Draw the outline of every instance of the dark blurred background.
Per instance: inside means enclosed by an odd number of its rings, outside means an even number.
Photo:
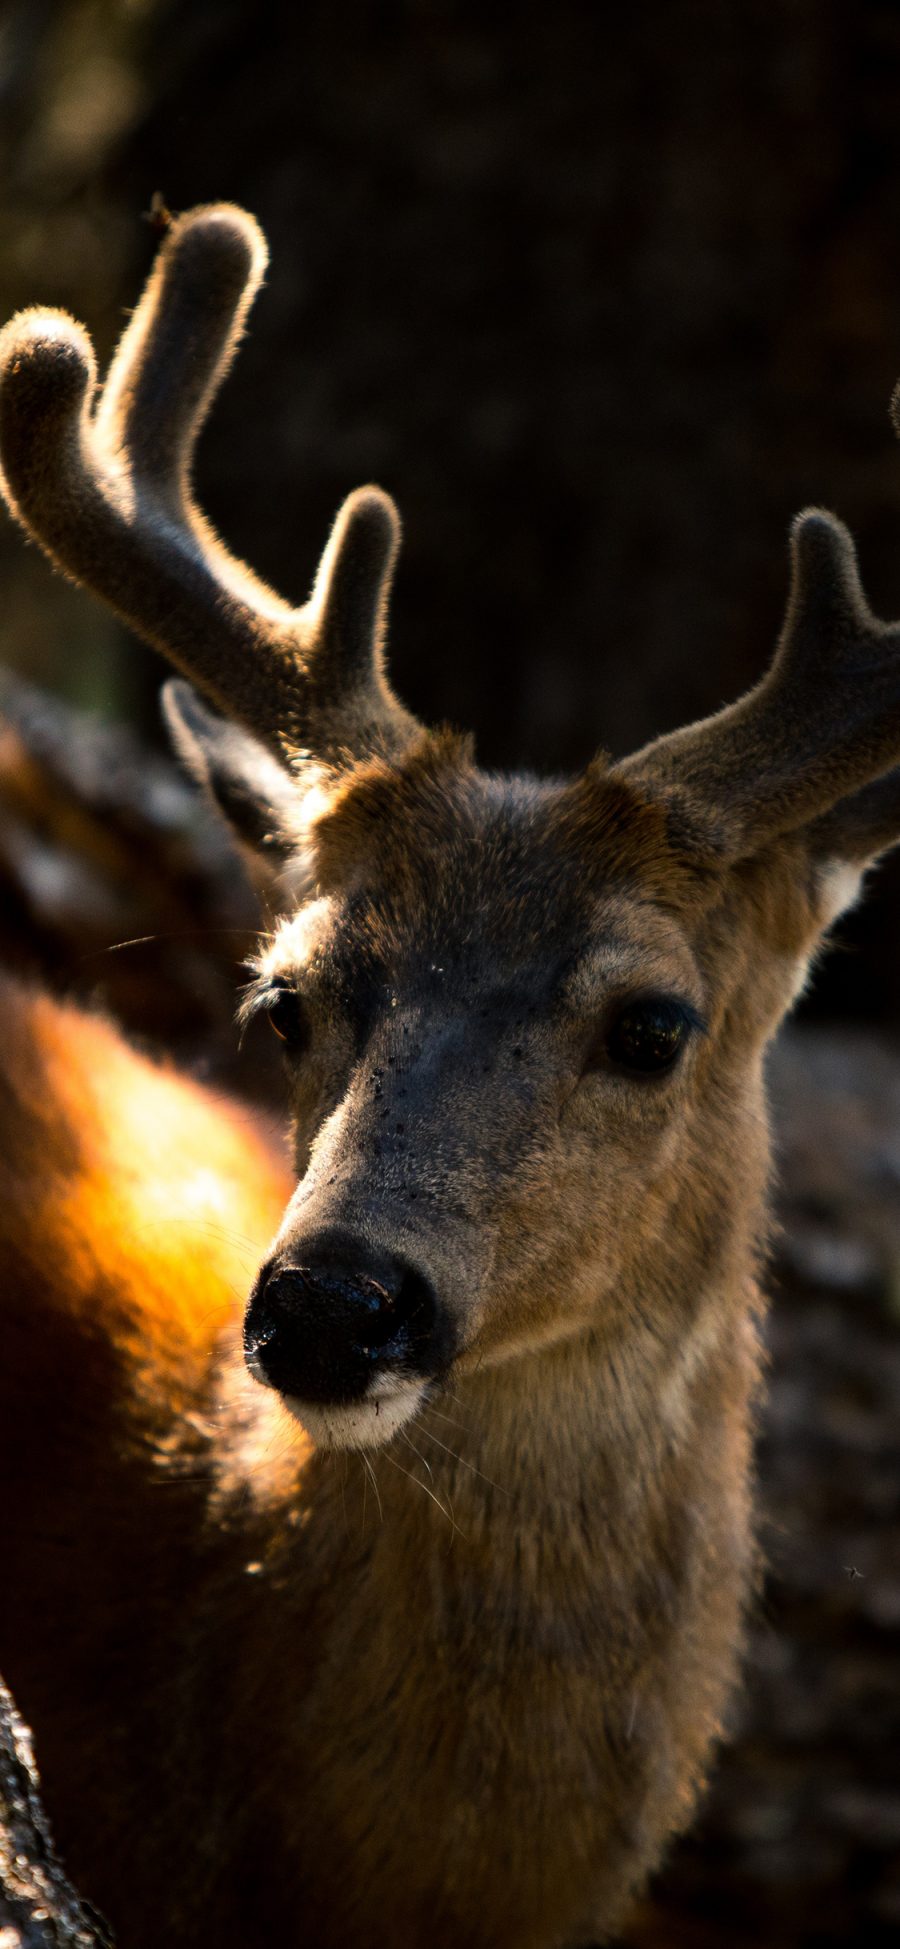
[[[880,613],[900,615],[900,463],[886,409],[900,366],[900,8],[877,0],[648,0],[638,7],[453,5],[441,0],[271,7],[218,0],[19,0],[0,14],[0,313],[38,302],[64,305],[89,324],[105,357],[153,257],[153,192],[175,210],[225,196],[257,213],[273,249],[270,279],[200,450],[200,497],[231,543],[286,595],[301,601],[343,493],[372,477],[395,493],[407,527],[392,619],[392,667],[402,695],[420,714],[473,726],[484,761],[552,769],[584,762],[599,742],[617,752],[730,698],[760,673],[781,626],[789,517],[810,500],[838,509],[858,539],[869,596]],[[774,1075],[785,1163],[772,1393],[762,1456],[772,1574],[753,1638],[749,1696],[699,1834],[678,1851],[632,1940],[647,1944],[812,1945],[900,1940],[900,1543],[900,1053],[900,865],[888,865],[822,969]],[[157,755],[159,662],[2,524],[0,529],[0,657],[24,682],[59,694],[56,708],[12,681],[0,769],[6,816],[0,858],[7,953],[112,1002],[127,1022],[223,1075],[232,966],[253,914],[192,802]],[[153,932],[146,949],[103,960],[118,938]],[[82,708],[132,729],[107,735],[81,722]]]

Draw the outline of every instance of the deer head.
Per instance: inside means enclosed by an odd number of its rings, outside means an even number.
[[[244,1338],[250,1367],[326,1445],[384,1442],[446,1376],[525,1359],[534,1350],[588,1336],[627,1383],[642,1363],[665,1369],[698,1331],[726,1333],[744,1304],[767,1167],[760,1090],[761,1049],[797,991],[820,935],[855,892],[861,868],[900,833],[900,631],[873,618],[859,586],[850,536],[831,515],[810,510],[794,524],[788,617],[770,670],[740,702],[615,764],[602,757],[566,784],[480,771],[466,739],[421,728],[394,697],[385,674],[381,641],[400,525],[390,497],[370,486],[341,508],[308,603],[294,610],[230,555],[196,507],[190,483],[193,443],[239,338],[267,256],[253,219],[225,204],[193,211],[172,226],[99,398],[89,338],[63,313],[23,312],[0,337],[0,453],[9,508],[63,571],[95,591],[193,680],[166,687],[174,740],[253,860],[276,922],[262,943],[243,1013],[265,1012],[284,1046],[296,1137],[297,1187],[249,1302]]]

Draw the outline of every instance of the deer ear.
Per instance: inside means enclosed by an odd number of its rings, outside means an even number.
[[[163,686],[162,707],[172,741],[183,764],[209,796],[230,827],[243,852],[250,855],[251,870],[257,883],[277,877],[297,854],[301,841],[302,790],[289,773],[256,738],[209,707],[188,682],[173,678]]]

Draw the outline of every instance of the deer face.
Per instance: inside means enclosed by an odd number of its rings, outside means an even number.
[[[614,1350],[632,1334],[635,1315],[657,1308],[661,1261],[674,1291],[654,1330],[675,1347],[699,1298],[677,1274],[680,1254],[696,1263],[698,1231],[705,1235],[710,1273],[734,1234],[735,1185],[748,1197],[748,1150],[765,1172],[748,1078],[765,1037],[789,1000],[801,961],[822,922],[791,860],[762,876],[771,901],[689,866],[672,850],[662,809],[599,768],[568,788],[484,776],[455,741],[436,742],[399,766],[370,768],[345,785],[313,836],[318,895],[280,923],[261,957],[246,1009],[266,1012],[283,1043],[294,1117],[298,1187],[248,1306],[245,1342],[252,1372],[279,1391],[321,1444],[375,1445],[388,1439],[452,1373],[512,1359],[589,1328]]]
[[[294,1110],[298,1187],[249,1307],[245,1340],[253,1372],[282,1391],[320,1440],[374,1442],[386,1439],[451,1368],[503,1360],[603,1320],[615,1303],[632,1239],[685,1143],[684,1105],[705,1031],[705,985],[684,928],[652,898],[653,873],[664,868],[660,815],[602,776],[576,790],[486,778],[453,746],[436,745],[408,764],[351,782],[316,833],[318,896],[280,925],[261,959],[249,1006],[267,1011],[284,1044]]]
[[[65,571],[94,589],[198,683],[213,711],[185,684],[169,685],[169,719],[182,754],[230,821],[258,877],[291,912],[262,954],[249,1005],[267,1010],[286,1045],[296,1132],[298,1187],[247,1311],[246,1350],[255,1374],[280,1390],[324,1441],[368,1443],[386,1438],[449,1371],[514,1358],[585,1328],[604,1336],[612,1358],[638,1323],[666,1350],[690,1322],[699,1264],[714,1278],[729,1250],[744,1264],[765,1163],[759,1106],[759,1051],[796,989],[810,951],[857,870],[900,834],[900,630],[873,618],[859,585],[851,539],[834,517],[811,510],[795,524],[788,617],[771,666],[753,692],[709,720],[663,737],[613,769],[598,763],[570,787],[480,775],[459,740],[425,735],[391,692],[382,660],[386,601],[400,533],[394,503],[375,487],[352,494],[339,514],[307,604],[293,609],[226,552],[193,502],[191,457],[196,434],[232,356],[266,261],[264,240],[247,214],[222,204],[190,213],[173,225],[99,397],[88,336],[64,314],[23,313],[0,334],[0,482],[12,511]]]

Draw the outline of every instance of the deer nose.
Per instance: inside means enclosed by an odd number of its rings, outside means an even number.
[[[282,1393],[309,1403],[337,1405],[359,1401],[376,1375],[430,1377],[446,1364],[448,1332],[431,1285],[421,1273],[403,1261],[372,1253],[366,1246],[304,1252],[303,1263],[277,1264],[263,1269],[248,1307],[244,1327],[244,1352],[255,1377]]]

